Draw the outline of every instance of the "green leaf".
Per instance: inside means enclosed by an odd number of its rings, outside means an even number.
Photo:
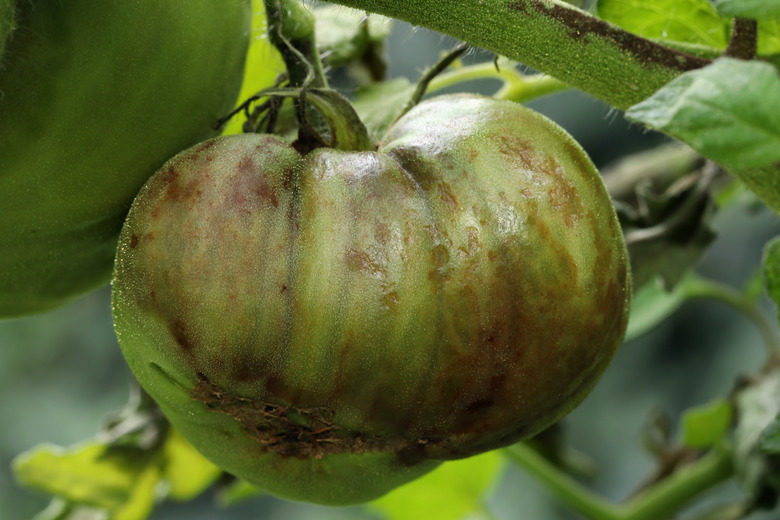
[[[377,142],[381,138],[415,91],[415,86],[404,78],[398,78],[391,81],[368,85],[357,90],[353,103],[353,107],[367,128],[372,139]]]
[[[769,19],[767,20],[759,20],[758,25],[758,48],[757,50],[759,55],[768,55],[780,53],[780,19]]]
[[[245,73],[237,103],[240,104],[262,89],[273,85],[276,77],[285,70],[283,62],[277,50],[270,42],[266,35],[266,24],[265,11],[262,0],[252,0],[253,15],[252,24],[252,37],[246,60]],[[225,135],[241,133],[245,118],[237,116],[232,118],[223,131]]]
[[[251,484],[243,480],[238,480],[226,486],[220,490],[217,496],[218,503],[223,507],[227,507],[264,495],[265,493]]]
[[[760,20],[769,19],[776,17],[780,17],[780,3],[776,0],[717,0],[717,9],[725,15],[743,18],[747,18]]]
[[[368,507],[383,514],[389,520],[407,520],[411,518],[434,518],[438,520],[459,520],[471,513],[481,510],[484,497],[495,482],[504,467],[504,459],[499,453],[494,451],[466,459],[448,462],[421,478],[397,489],[384,497],[370,503]]]
[[[765,246],[762,265],[765,284],[769,295],[775,303],[780,311],[780,237],[776,237]],[[780,314],[777,316],[780,318]]]
[[[644,334],[652,329],[674,313],[682,304],[685,300],[684,290],[681,284],[677,284],[673,290],[667,290],[659,277],[640,287],[633,296],[629,321],[624,341],[628,341]]]
[[[151,513],[157,501],[158,497],[156,491],[161,479],[161,472],[159,466],[155,465],[148,465],[137,475],[130,495],[127,501],[120,506],[111,511],[111,520],[145,520]]]
[[[689,409],[685,411],[682,418],[683,436],[683,443],[687,446],[695,448],[707,448],[715,445],[727,434],[731,426],[733,413],[731,405],[726,400],[716,400],[706,405]]]
[[[365,11],[356,10],[340,6],[327,5],[316,7],[313,12],[316,19],[317,46],[326,63],[335,67],[360,58],[366,53],[369,43],[380,42],[390,35],[392,28],[392,19],[378,15],[367,15]]]
[[[17,478],[22,484],[63,498],[72,502],[108,509],[115,509],[127,502],[135,490],[136,483],[148,462],[148,457],[138,450],[111,449],[98,442],[88,442],[73,448],[65,449],[50,445],[42,445],[20,455],[14,460],[13,467]]]
[[[763,452],[776,454],[780,454],[780,419],[776,419],[771,423],[762,431],[760,439],[760,448]]]
[[[171,427],[163,449],[164,456],[163,475],[170,487],[168,497],[175,500],[185,501],[193,498],[200,494],[218,478],[222,470],[216,466],[203,456],[183,438],[179,432]]]
[[[776,69],[767,63],[745,61],[727,58],[722,58],[704,68],[682,74],[644,101],[630,108],[626,113],[628,119],[662,131],[686,143],[704,155],[729,168],[737,171],[768,166],[780,161],[780,80]]]
[[[73,504],[61,499],[54,499],[47,508],[34,516],[31,520],[109,520],[109,514],[106,510],[77,505]]]
[[[676,41],[685,43],[698,44],[724,49],[728,43],[728,25],[713,7],[709,0],[657,0],[653,1],[633,0],[599,0],[598,5],[598,13],[600,17],[638,35],[651,39]]]

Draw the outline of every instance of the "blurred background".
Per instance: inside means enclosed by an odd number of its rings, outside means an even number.
[[[565,432],[572,445],[596,460],[600,471],[590,485],[609,499],[619,500],[630,494],[653,468],[652,459],[641,449],[640,432],[649,414],[661,410],[676,419],[682,410],[728,394],[737,375],[755,370],[764,358],[761,336],[743,316],[717,302],[696,301],[685,304],[675,316],[639,339],[626,343],[591,396],[564,421]],[[120,408],[127,399],[129,373],[121,356],[111,325],[108,288],[104,288],[46,315],[0,322],[0,520],[28,520],[48,504],[48,498],[16,486],[10,467],[14,455],[45,442],[68,446],[94,435],[104,414]],[[626,123],[620,113],[581,93],[565,92],[532,102],[531,106],[561,124],[583,145],[600,169],[622,156],[663,143],[663,138]],[[780,222],[771,212],[740,203],[715,218],[719,237],[697,267],[700,273],[739,288],[759,267],[763,245],[780,232]],[[227,509],[218,509],[210,492],[188,504],[164,504],[150,517],[155,520],[204,519],[364,519],[379,518],[361,508],[332,509],[285,502],[264,496]],[[546,491],[521,471],[510,466],[487,499],[496,518],[572,519],[576,517],[550,499]],[[417,79],[424,68],[436,62],[442,51],[453,47],[453,40],[397,21],[388,45],[392,75]],[[460,85],[460,89],[491,94],[499,85],[487,81]],[[464,64],[491,58],[485,53],[472,53],[464,58]],[[774,315],[777,311],[767,303],[766,312]]]

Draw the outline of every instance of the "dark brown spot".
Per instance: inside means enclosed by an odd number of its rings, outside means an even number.
[[[344,260],[348,269],[352,271],[376,278],[385,278],[387,274],[385,266],[381,264],[371,257],[368,253],[350,248],[345,253]]]
[[[458,203],[456,197],[451,188],[450,185],[445,182],[440,182],[438,185],[438,191],[441,199],[444,204],[449,207],[449,209],[453,211],[458,209]]]
[[[184,322],[180,320],[175,320],[169,324],[169,330],[174,339],[179,345],[185,353],[191,353],[195,347],[188,336]]]
[[[139,240],[138,236],[134,234],[132,236],[131,234],[130,247],[131,248],[136,248],[138,244]]]
[[[390,231],[388,225],[384,222],[378,222],[375,229],[375,240],[380,244],[385,245],[388,243],[390,236]]]
[[[238,174],[235,178],[232,187],[232,191],[228,200],[233,207],[245,213],[252,213],[257,201],[263,201],[277,208],[279,203],[276,191],[268,182],[264,173],[260,171],[257,165],[252,158],[244,156],[240,161],[238,165]]]

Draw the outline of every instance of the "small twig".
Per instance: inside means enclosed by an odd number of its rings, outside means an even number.
[[[725,52],[725,56],[745,60],[751,60],[756,57],[758,32],[756,21],[747,19],[735,18],[732,23],[731,37],[728,47]]]
[[[445,70],[470,47],[468,44],[461,44],[446,55],[437,63],[426,72],[419,81],[414,92],[396,119],[397,120],[405,114],[421,101],[426,92],[431,81]]]

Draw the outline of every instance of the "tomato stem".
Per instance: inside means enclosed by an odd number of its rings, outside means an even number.
[[[695,462],[682,468],[670,476],[624,504],[615,504],[595,494],[559,469],[526,444],[520,443],[503,450],[510,460],[530,473],[559,499],[587,518],[595,520],[654,520],[669,517],[682,509],[696,497],[728,479],[734,475],[731,451],[725,446],[716,447]]]
[[[471,65],[457,67],[432,79],[428,86],[428,92],[434,92],[467,81],[489,79],[495,79],[500,81],[504,84],[492,97],[504,99],[521,103],[570,88],[567,84],[553,77],[543,74],[524,74],[520,72],[513,66],[507,66],[499,61],[498,66],[493,62],[487,62]]]
[[[327,81],[316,44],[315,35],[315,22],[314,15],[296,0],[264,0],[268,24],[268,34],[271,42],[280,51],[288,72],[290,85],[294,87],[300,87],[327,88]]]

